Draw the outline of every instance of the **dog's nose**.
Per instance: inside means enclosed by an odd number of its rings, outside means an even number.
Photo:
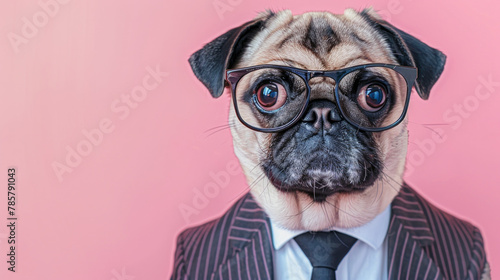
[[[341,117],[340,113],[334,103],[330,101],[326,100],[317,100],[311,102],[308,107],[306,114],[301,121],[307,124],[314,129],[315,132],[324,131],[330,131],[334,123],[341,121]]]

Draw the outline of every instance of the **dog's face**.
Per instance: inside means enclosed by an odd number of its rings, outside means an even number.
[[[275,222],[289,229],[323,230],[332,227],[354,227],[366,223],[387,207],[399,190],[402,180],[408,137],[405,119],[393,128],[378,132],[369,132],[348,121],[339,110],[340,106],[359,124],[368,123],[383,127],[392,123],[404,109],[407,95],[405,78],[390,69],[372,68],[378,71],[346,76],[338,85],[339,91],[356,93],[352,99],[339,95],[339,101],[334,94],[337,80],[319,75],[306,81],[288,73],[286,78],[279,78],[276,69],[266,69],[245,74],[245,78],[239,80],[235,96],[239,115],[246,123],[263,128],[275,127],[285,120],[293,119],[299,109],[292,104],[306,104],[300,118],[282,130],[271,133],[264,133],[244,126],[238,118],[235,106],[231,106],[229,120],[234,141],[235,152],[240,160],[253,196]],[[335,70],[372,63],[381,63],[419,67],[419,76],[415,85],[420,96],[427,100],[430,89],[441,73],[445,59],[443,54],[383,21],[371,9],[360,13],[347,9],[342,16],[328,13],[310,13],[294,16],[288,11],[261,14],[257,19],[232,30],[214,40],[192,56],[190,61],[196,75],[209,89],[214,97],[220,96],[223,91],[232,91],[228,84],[223,84],[224,70],[261,65],[283,65],[308,70]],[[309,85],[309,104],[304,95],[290,93],[305,93]],[[368,81],[361,85],[359,79]]]

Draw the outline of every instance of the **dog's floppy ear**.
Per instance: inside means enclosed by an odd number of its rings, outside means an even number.
[[[427,45],[411,35],[395,27],[379,17],[372,9],[364,9],[361,14],[386,40],[399,64],[403,66],[412,66],[418,68],[418,77],[416,81],[415,87],[420,97],[425,100],[429,99],[430,90],[440,76],[444,68],[446,57],[442,52]]]
[[[196,76],[208,89],[213,97],[217,98],[222,95],[224,88],[225,70],[235,64],[245,48],[254,36],[263,26],[264,21],[274,14],[269,13],[266,15],[232,29],[208,43],[201,49],[190,56],[189,62],[193,71]]]

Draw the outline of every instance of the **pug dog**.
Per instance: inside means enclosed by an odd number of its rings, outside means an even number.
[[[231,96],[229,124],[233,138],[235,152],[246,176],[250,191],[222,217],[206,224],[185,230],[178,239],[172,279],[270,279],[274,277],[271,223],[292,231],[323,231],[333,228],[355,228],[367,224],[391,206],[391,223],[387,235],[390,260],[401,265],[387,268],[389,279],[397,279],[403,272],[408,278],[457,279],[488,277],[488,268],[481,236],[477,228],[432,206],[405,184],[403,177],[408,146],[407,111],[413,88],[422,99],[428,99],[431,89],[442,73],[446,58],[444,54],[386,22],[371,8],[360,12],[349,9],[339,16],[326,12],[311,12],[296,16],[287,11],[261,13],[257,18],[229,31],[210,42],[190,57],[189,62],[195,75],[207,88],[215,99],[226,93]],[[416,255],[426,259],[418,268],[410,257]],[[402,240],[403,232],[414,238]],[[448,260],[435,252],[446,252]]]

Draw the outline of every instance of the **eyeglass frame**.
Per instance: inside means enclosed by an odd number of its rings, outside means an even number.
[[[336,70],[308,70],[289,66],[266,64],[226,70],[226,80],[231,87],[233,103],[235,108],[236,114],[240,122],[247,127],[253,130],[266,133],[270,133],[282,131],[292,126],[302,118],[306,111],[310,100],[311,90],[309,82],[312,78],[321,77],[329,77],[335,81],[335,88],[334,92],[335,102],[344,120],[359,129],[370,132],[378,132],[390,129],[398,125],[405,117],[408,109],[411,92],[414,84],[418,75],[418,69],[414,67],[380,63],[371,63],[369,64],[363,64]],[[372,128],[362,127],[349,119],[340,105],[339,86],[339,82],[348,74],[359,69],[370,68],[372,67],[381,67],[393,69],[400,74],[405,79],[407,86],[407,93],[404,107],[401,116],[392,124],[385,127],[377,128]],[[247,74],[265,68],[271,68],[289,71],[298,76],[303,80],[306,86],[306,102],[301,110],[292,120],[285,124],[274,128],[259,128],[251,125],[244,121],[239,112],[236,96],[236,87],[241,78]]]

